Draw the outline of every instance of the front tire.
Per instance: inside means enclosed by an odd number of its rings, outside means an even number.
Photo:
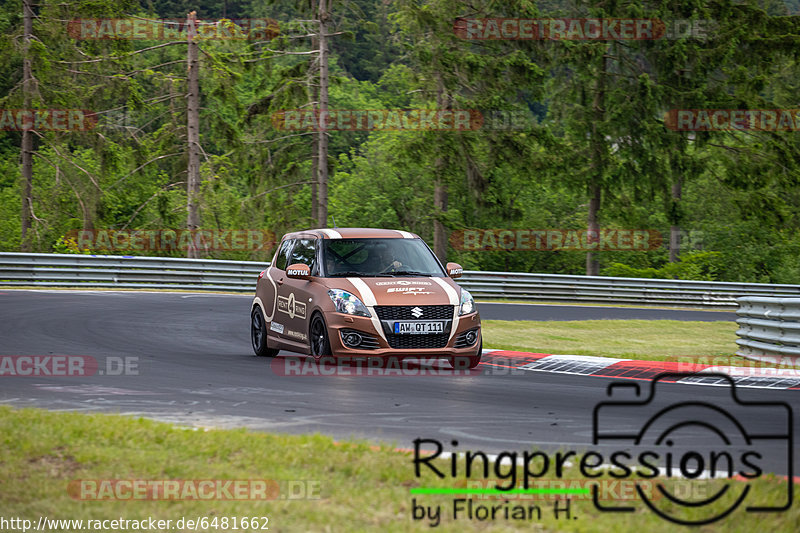
[[[309,330],[309,336],[311,352],[311,355],[318,359],[324,356],[331,356],[331,351],[326,324],[323,318],[320,314],[315,314],[312,318]]]
[[[481,339],[475,355],[471,356],[455,356],[448,359],[449,363],[454,370],[474,369],[479,365],[482,355],[482,339]]]
[[[275,357],[279,350],[269,348],[267,342],[267,331],[266,322],[260,307],[256,304],[251,314],[251,342],[256,356],[265,357]]]

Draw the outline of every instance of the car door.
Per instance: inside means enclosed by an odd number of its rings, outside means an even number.
[[[286,268],[289,263],[291,250],[294,244],[294,239],[285,239],[281,243],[273,261],[267,270],[266,275],[259,278],[258,285],[258,295],[261,299],[264,307],[265,318],[269,325],[269,337],[282,339],[285,326],[278,310],[279,287],[287,281]]]
[[[281,336],[286,342],[297,343],[307,347],[310,316],[309,312],[313,303],[313,295],[311,289],[312,280],[291,279],[282,272],[283,282],[278,284],[278,299],[276,317],[284,327]],[[296,239],[290,253],[287,266],[292,264],[299,263],[308,265],[311,271],[312,276],[318,276],[317,251],[317,239],[309,237]]]

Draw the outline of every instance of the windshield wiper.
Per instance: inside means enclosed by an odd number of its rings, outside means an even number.
[[[396,276],[419,276],[428,277],[432,274],[415,271],[401,270],[399,271],[395,271],[390,273],[391,275]]]
[[[347,271],[343,272],[338,272],[330,274],[329,273],[329,277],[388,277],[392,277],[392,274],[386,273],[371,273],[367,272]]]
[[[347,277],[354,276],[359,277],[363,275],[363,273],[362,272],[352,271],[342,271],[338,272],[329,274],[329,277]]]

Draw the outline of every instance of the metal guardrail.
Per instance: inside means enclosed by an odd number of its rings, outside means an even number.
[[[0,256],[0,286],[10,286],[167,289],[233,291],[250,292],[254,290],[258,273],[268,266],[269,262],[232,261],[128,256],[110,256],[59,254],[34,254],[3,252]],[[494,298],[527,301],[551,301],[601,303],[617,303],[733,308],[738,305],[736,298],[743,296],[777,296],[800,297],[800,285],[781,285],[589,276],[472,271],[466,271],[458,281],[477,298]]]
[[[739,327],[737,334],[740,338],[735,341],[739,346],[738,355],[755,359],[763,358],[774,362],[776,357],[780,360],[790,359],[796,362],[800,356],[800,298],[772,298],[751,296],[737,299],[739,304],[737,323]]]
[[[474,272],[465,272],[459,283],[470,291],[474,297],[551,301],[599,303],[619,303],[731,308],[737,306],[736,298],[744,295],[783,296],[800,296],[800,285],[780,285],[659,279],[564,275],[491,272]]]
[[[51,254],[0,253],[0,286],[26,286],[104,288],[175,289],[189,290],[254,291],[257,276],[269,263],[238,261],[104,255]]]

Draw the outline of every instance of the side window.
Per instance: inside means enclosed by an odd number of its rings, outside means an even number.
[[[281,270],[285,270],[289,262],[289,256],[292,246],[295,241],[291,239],[286,239],[288,240],[283,241],[278,252],[276,256],[275,263],[275,267]]]
[[[298,263],[307,264],[310,268],[313,275],[315,273],[316,261],[316,239],[299,239],[292,252],[291,257],[290,264]]]

